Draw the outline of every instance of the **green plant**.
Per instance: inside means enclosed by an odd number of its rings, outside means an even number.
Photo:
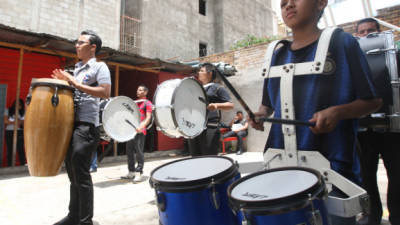
[[[281,38],[277,37],[278,36],[270,36],[272,37],[267,36],[261,37],[257,37],[253,35],[247,35],[247,37],[241,40],[236,41],[230,48],[231,50],[235,50],[241,48],[251,46],[257,44],[264,43],[268,43]]]

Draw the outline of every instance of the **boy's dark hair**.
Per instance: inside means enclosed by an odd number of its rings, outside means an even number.
[[[97,55],[101,49],[102,45],[102,41],[100,37],[99,37],[97,33],[91,30],[85,30],[81,32],[81,35],[87,35],[91,36],[89,38],[90,44],[94,44],[96,45],[96,49],[95,54]]]
[[[358,29],[360,24],[371,22],[371,23],[375,23],[375,25],[377,29],[378,32],[381,32],[379,23],[373,18],[365,18],[357,22],[356,31],[358,34]]]
[[[150,90],[143,84],[141,84],[137,87],[142,87],[146,93],[147,92]]]
[[[240,114],[239,113],[243,115],[243,112],[239,110],[239,111],[236,112],[236,114]]]
[[[201,67],[200,68],[204,67],[206,69],[207,73],[211,72],[212,74],[212,80],[210,81],[214,81],[216,78],[216,69],[214,65],[208,62],[201,64]]]
[[[10,108],[9,107],[8,116],[10,117],[16,114],[15,112],[16,110],[16,101],[14,100]],[[18,112],[20,116],[23,116],[25,112],[25,108],[24,101],[21,99],[19,99],[19,106],[21,106],[21,109],[17,110],[20,112]]]

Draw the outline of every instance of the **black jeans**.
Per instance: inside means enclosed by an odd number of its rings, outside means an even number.
[[[361,163],[363,186],[370,197],[370,203],[371,209],[369,218],[370,220],[370,224],[380,224],[382,213],[382,204],[380,198],[377,182],[377,175],[379,156],[380,155],[383,160],[384,165],[386,169],[388,181],[387,204],[390,215],[389,216],[389,221],[394,225],[400,224],[400,144],[400,133],[388,132],[382,133],[369,130],[368,131],[359,133],[358,137],[361,149]]]
[[[211,155],[217,155],[218,153],[219,146],[220,134],[219,128],[207,128],[207,129],[203,131],[200,135],[192,139],[189,139],[188,142],[189,149],[192,156]]]
[[[23,130],[18,130],[17,133],[17,149],[19,160],[21,165],[24,165],[26,162],[26,160],[24,148],[24,143]],[[6,130],[5,134],[6,138],[7,150],[7,166],[11,166],[12,160],[13,140],[13,130]]]
[[[136,134],[135,138],[127,142],[126,147],[126,152],[128,160],[128,168],[129,172],[143,172],[144,162],[144,152],[145,136],[143,133],[140,133]],[[135,167],[136,162],[137,160],[138,164],[137,167]]]
[[[92,225],[93,209],[93,185],[91,176],[89,171],[93,152],[95,152],[100,140],[98,129],[97,130],[93,124],[79,122],[75,124],[70,145],[65,161],[67,171],[70,182],[70,195],[69,212],[68,216],[75,221],[79,221],[79,224],[84,225]]]
[[[238,152],[243,150],[243,138],[247,136],[247,130],[243,130],[245,131],[240,131],[237,133],[233,131],[230,131],[226,133],[223,135],[223,139],[229,137],[237,137],[238,141],[237,150]]]

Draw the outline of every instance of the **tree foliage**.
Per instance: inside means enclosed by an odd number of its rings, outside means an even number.
[[[271,42],[275,40],[282,39],[276,36],[271,36],[257,37],[253,35],[247,35],[247,37],[241,40],[236,41],[230,48],[231,50],[235,50],[241,48],[250,46],[263,43],[267,43]]]

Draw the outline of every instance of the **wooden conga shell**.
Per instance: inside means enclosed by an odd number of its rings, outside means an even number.
[[[27,105],[24,123],[24,140],[27,159],[30,175],[35,176],[54,176],[58,174],[68,149],[73,129],[74,119],[74,110],[73,93],[72,89],[67,82],[59,80],[42,78],[44,79],[32,79],[31,87],[32,89],[30,103]],[[52,98],[56,91],[57,86],[58,103],[55,107],[52,102]]]

